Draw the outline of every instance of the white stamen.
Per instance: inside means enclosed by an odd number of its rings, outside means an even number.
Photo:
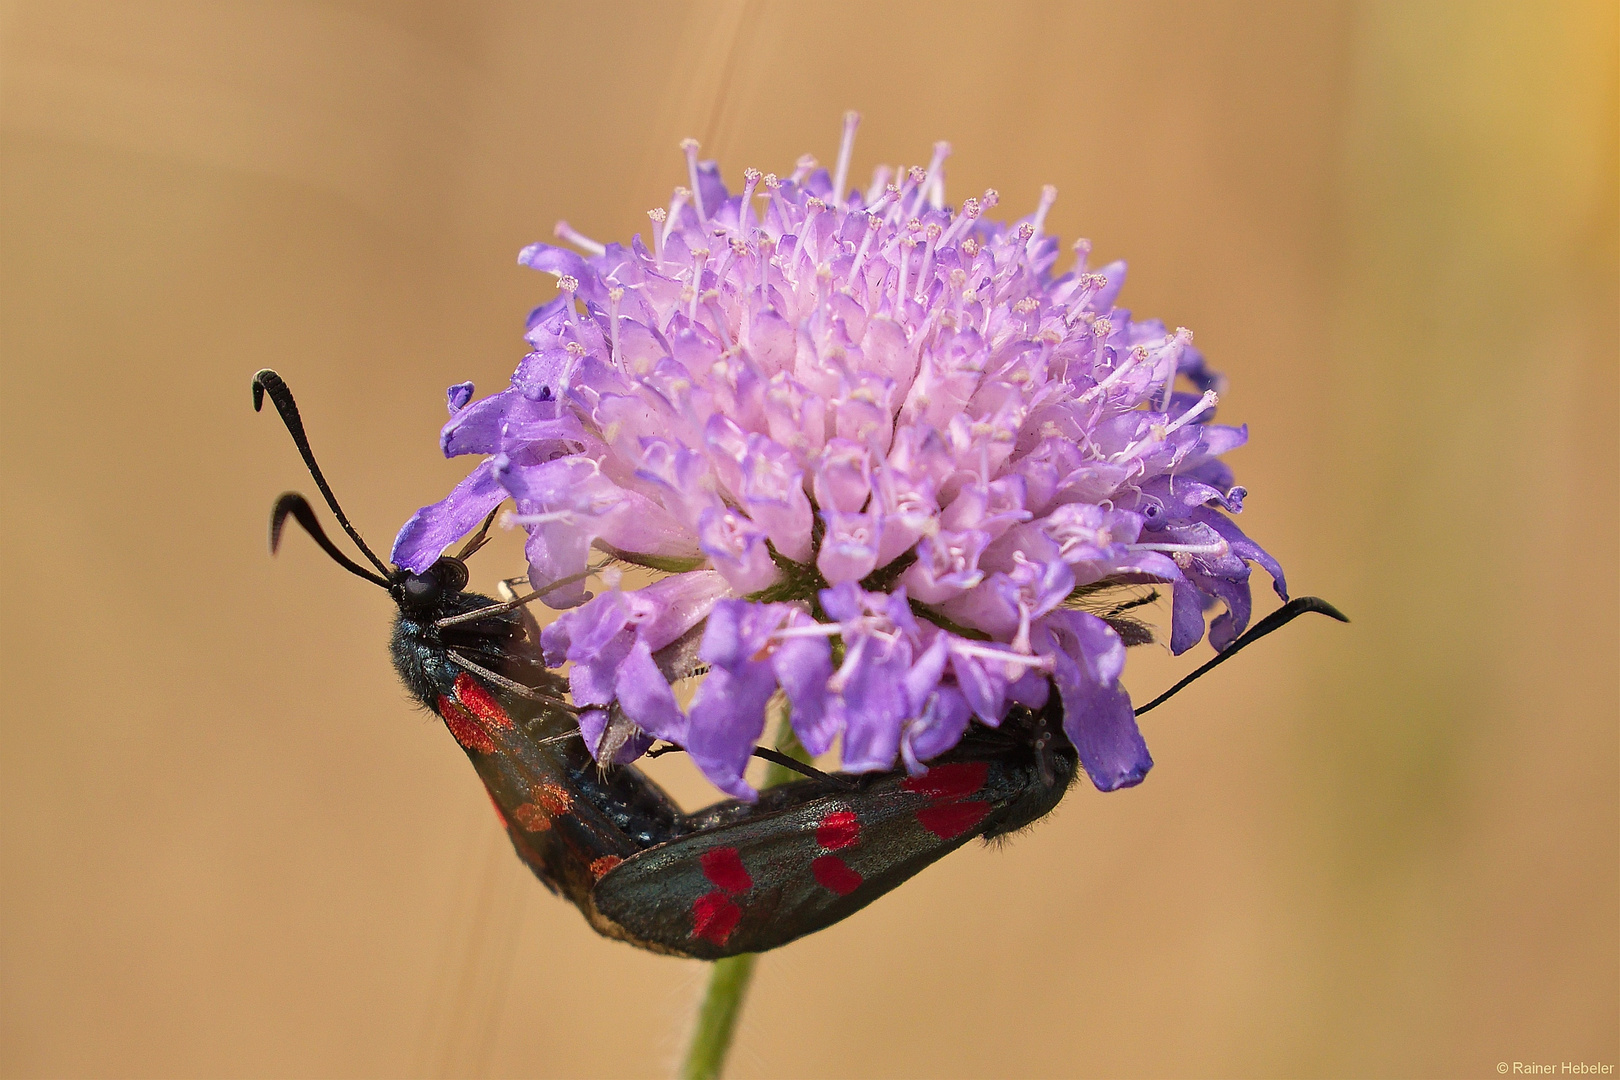
[[[662,265],[663,229],[659,227],[667,220],[667,212],[662,208],[655,208],[648,211],[648,216],[653,224],[653,235],[655,260],[660,267]]]
[[[817,160],[814,156],[807,154],[802,156],[797,160],[795,170],[788,179],[792,183],[796,185],[802,184],[805,179],[811,174],[818,164]]]
[[[864,195],[863,202],[875,211],[876,205],[875,200],[888,189],[888,182],[893,173],[893,169],[887,165],[880,165],[875,168],[871,183]]]
[[[1041,198],[1033,218],[1033,239],[1037,240],[1041,237],[1047,215],[1057,196],[1057,188],[1052,185],[1044,185],[1041,190]]]
[[[916,245],[916,240],[909,236],[902,236],[900,243],[902,253],[899,274],[899,287],[896,294],[896,299],[900,309],[896,313],[897,319],[904,311],[904,302],[907,297],[907,284],[910,254]]]
[[[686,156],[694,208],[696,212],[700,228],[707,229],[707,219],[698,178],[698,166],[697,155],[700,145],[694,138],[687,138],[681,142],[680,147]]]
[[[934,253],[939,239],[943,231],[938,222],[930,222],[924,231],[925,241],[924,257],[918,276],[916,286],[917,292],[916,299],[918,303],[926,302],[925,290],[931,287]]]
[[[1164,437],[1171,435],[1194,420],[1198,416],[1212,408],[1218,403],[1219,396],[1215,390],[1209,390],[1204,392],[1200,401],[1189,409],[1164,429]]]
[[[695,323],[704,270],[710,254],[709,250],[705,248],[700,248],[692,252],[693,258],[692,278],[690,287],[691,301],[688,314],[691,322]]]
[[[869,204],[866,208],[868,213],[878,219],[880,223],[891,200],[897,198],[899,194],[899,188],[891,184],[886,186],[881,192],[876,195],[875,200],[868,200]]]
[[[745,185],[739,208],[739,223],[738,230],[739,236],[746,240],[749,230],[749,222],[752,198],[762,175],[757,169],[749,168],[744,170]]]
[[[1141,543],[1127,544],[1126,549],[1130,551],[1149,551],[1171,553],[1198,554],[1220,554],[1229,551],[1229,543],[1224,539],[1208,544]]]
[[[954,242],[958,236],[968,231],[981,212],[981,205],[979,200],[969,197],[963,204],[955,219],[941,240],[941,246],[948,246]]]
[[[663,243],[667,245],[669,237],[679,219],[681,211],[692,194],[690,190],[684,187],[678,187],[673,190],[671,203],[663,230]]]
[[[554,227],[554,236],[570,243],[593,255],[603,255],[607,251],[605,246],[581,234],[576,230],[565,220],[559,220]]]
[[[767,235],[762,234],[759,239],[758,248],[758,299],[761,306],[767,302],[768,294],[768,283],[767,278],[770,261],[770,253],[775,247],[775,242]]]
[[[905,201],[927,177],[926,171],[919,166],[911,166],[904,171],[899,188],[898,198],[885,216],[888,221],[897,225],[906,218]]]
[[[719,290],[706,290],[702,298],[706,308],[710,314],[725,350],[729,351],[733,346],[726,318],[718,303],[720,295]]]
[[[844,687],[852,676],[870,637],[861,636],[848,646],[843,664],[827,681],[826,687],[830,692],[841,695]]]
[[[792,263],[791,284],[797,289],[799,281],[799,268],[807,249],[809,236],[813,229],[813,218],[826,210],[826,203],[818,197],[812,196],[806,200],[805,214],[796,246]]]
[[[1072,248],[1076,256],[1076,260],[1073,272],[1077,274],[1087,273],[1088,267],[1088,259],[1093,245],[1089,239],[1081,238],[1076,240]]]
[[[868,226],[859,246],[849,272],[848,276],[851,281],[855,281],[863,263],[872,240],[882,226],[881,218],[869,212],[867,222]]]
[[[1175,351],[1174,359],[1165,384],[1164,392],[1160,407],[1160,412],[1168,412],[1172,400],[1173,390],[1178,373],[1179,361],[1182,352],[1187,345],[1191,343],[1193,336],[1191,331],[1184,327],[1178,327],[1171,344]]]
[[[1109,460],[1117,462],[1136,455],[1139,450],[1151,443],[1162,442],[1203,413],[1213,407],[1218,401],[1218,395],[1213,389],[1205,392],[1201,400],[1190,408],[1171,424],[1161,427],[1157,425],[1151,426],[1149,435],[1138,440],[1112,456]]]
[[[620,349],[620,306],[625,290],[621,287],[615,287],[609,291],[611,326],[611,360],[614,368],[622,373],[624,372]]]
[[[572,523],[575,519],[574,511],[564,510],[522,515],[513,514],[508,517],[515,524],[521,525],[559,523]]]
[[[950,649],[954,653],[972,658],[1024,666],[1041,670],[1050,670],[1055,662],[1049,657],[997,649],[965,639],[950,642]]]
[[[1082,315],[1086,306],[1097,293],[1109,283],[1105,275],[1086,273],[1078,276],[1079,288],[1069,302],[1068,311],[1064,320],[1066,326],[1072,326]]]
[[[928,189],[932,186],[952,148],[950,143],[941,140],[934,145],[934,152],[929,166],[920,182],[913,202],[909,211],[909,216],[917,216],[920,212]]]
[[[1082,404],[1105,393],[1110,388],[1139,362],[1147,357],[1147,350],[1139,346],[1132,349],[1125,360],[1108,376],[1076,399],[1076,404]]]
[[[835,623],[821,623],[817,622],[781,628],[771,633],[769,637],[774,640],[786,640],[796,638],[827,637],[840,635],[842,628],[841,624]]]
[[[859,113],[852,110],[846,112],[844,116],[843,132],[836,166],[832,193],[834,206],[841,209],[847,206],[848,194],[845,189],[855,136],[861,117]]]

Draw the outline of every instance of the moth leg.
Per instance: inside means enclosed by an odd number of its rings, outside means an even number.
[[[527,606],[515,608],[530,642],[538,646],[540,639],[540,626]],[[511,602],[519,597],[513,584],[527,584],[527,578],[502,579],[497,585],[497,596],[504,602]]]

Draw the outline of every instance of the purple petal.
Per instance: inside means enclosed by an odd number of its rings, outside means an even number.
[[[501,428],[514,399],[523,400],[517,391],[508,389],[453,412],[452,417],[440,431],[440,448],[446,458],[473,453],[491,455],[501,451]]]
[[[881,535],[881,519],[874,513],[847,513],[825,509],[821,515],[827,526],[816,565],[828,582],[835,584],[858,581],[875,570]]]
[[[725,599],[716,602],[707,619],[699,655],[710,664],[734,672],[739,671],[764,649],[770,634],[780,622],[780,615],[773,612],[774,605],[764,605],[737,599]]]
[[[1057,680],[1064,705],[1064,731],[1077,748],[1083,766],[1095,786],[1105,792],[1137,785],[1144,779],[1153,762],[1136,723],[1128,694],[1119,685],[1107,686],[1067,680]]]
[[[932,643],[915,661],[904,677],[903,685],[909,711],[913,715],[920,715],[938,685],[949,657],[950,634],[942,632],[936,634]]]
[[[1247,537],[1237,525],[1217,511],[1204,507],[1194,512],[1193,519],[1212,528],[1231,545],[1233,552],[1238,558],[1259,564],[1273,579],[1273,586],[1278,596],[1285,601],[1289,598],[1283,570],[1278,562],[1256,543]]]
[[[574,277],[579,284],[578,293],[579,298],[604,306],[607,301],[607,291],[596,271],[578,254],[570,250],[541,243],[535,243],[523,248],[518,257],[518,264],[556,275],[559,279],[565,275]]]
[[[620,632],[598,649],[574,661],[569,673],[571,694],[575,705],[593,705],[606,706],[615,699],[618,667],[622,660],[629,654],[635,643],[633,634],[627,630]]]
[[[715,604],[727,591],[727,583],[718,573],[711,571],[693,571],[667,577],[631,594],[637,606],[638,635],[655,652],[673,642],[706,618]]]
[[[847,581],[821,591],[818,596],[822,608],[833,621],[845,622],[858,618],[864,611],[861,589],[852,581]]]
[[[699,546],[715,568],[738,593],[754,593],[776,582],[781,575],[769,553],[766,534],[749,520],[726,509],[711,507],[702,512],[698,521]]]
[[[687,720],[680,710],[670,686],[652,659],[651,652],[645,640],[638,640],[618,666],[615,684],[617,698],[625,714],[646,732],[657,738],[679,743],[687,738]]]
[[[771,667],[789,702],[791,724],[806,749],[814,756],[826,753],[839,733],[835,718],[828,709],[827,682],[832,674],[830,642],[824,637],[799,637],[780,641],[771,657]]]
[[[720,667],[711,670],[699,687],[690,710],[686,748],[694,763],[716,787],[743,801],[754,802],[758,795],[743,777],[753,751],[764,730],[765,708],[775,689],[775,678],[767,664],[745,665],[740,676]]]
[[[1038,650],[1054,658],[1053,678],[1064,704],[1064,727],[1094,785],[1103,792],[1139,784],[1153,764],[1134,718],[1129,696],[1117,682],[1124,665],[1125,648],[1113,630],[1099,618],[1083,612],[1064,610],[1047,614],[1035,635]]]
[[[391,560],[396,566],[418,573],[424,572],[437,560],[448,545],[473,529],[508,496],[497,477],[492,460],[484,460],[440,502],[420,509],[401,528],[392,547]]]
[[[449,412],[452,416],[467,405],[474,393],[474,382],[463,382],[449,387],[447,391],[447,404]]]
[[[860,652],[855,663],[850,666],[839,697],[843,725],[842,764],[850,772],[874,771],[892,768],[898,754],[901,728],[910,711],[904,692],[904,678],[910,666],[910,648],[904,641],[884,642],[872,637],[863,637],[850,644],[851,653]]]
[[[872,491],[870,454],[866,447],[846,439],[832,439],[824,446],[816,465],[814,480],[814,492],[818,505],[824,510],[854,513],[863,509]]]
[[[914,775],[924,772],[924,763],[955,746],[967,729],[971,716],[971,711],[965,698],[951,686],[941,686],[929,700],[921,714],[906,727],[902,739],[901,752],[908,771]]]
[[[939,604],[977,586],[985,576],[979,565],[980,557],[991,540],[989,534],[977,529],[964,531],[941,530],[932,536],[923,538],[917,545],[917,560],[901,577],[907,589],[924,604]]]

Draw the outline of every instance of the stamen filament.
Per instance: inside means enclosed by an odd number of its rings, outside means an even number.
[[[605,245],[590,239],[577,231],[565,220],[559,220],[554,227],[554,236],[571,243],[594,256],[604,255],[606,251]]]
[[[845,113],[843,132],[834,177],[832,194],[834,206],[842,209],[848,204],[848,194],[845,188],[856,132],[861,120],[861,115],[853,110]]]
[[[698,177],[698,165],[697,156],[699,144],[695,139],[687,138],[681,142],[680,147],[686,156],[694,208],[696,212],[700,228],[707,231],[708,221]]]

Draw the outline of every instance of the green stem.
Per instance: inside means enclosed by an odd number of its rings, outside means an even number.
[[[680,1074],[682,1080],[716,1080],[720,1077],[753,972],[758,954],[747,953],[717,961],[712,964],[705,995],[694,1023],[691,1040]]]
[[[679,1074],[682,1080],[717,1080],[721,1076],[755,966],[758,954],[743,954],[716,961],[711,966],[708,983],[693,1026],[690,1042]],[[785,711],[778,723],[776,744],[778,750],[807,763],[811,759],[794,734]],[[770,763],[762,787],[769,788],[799,778],[799,774],[775,763]]]

